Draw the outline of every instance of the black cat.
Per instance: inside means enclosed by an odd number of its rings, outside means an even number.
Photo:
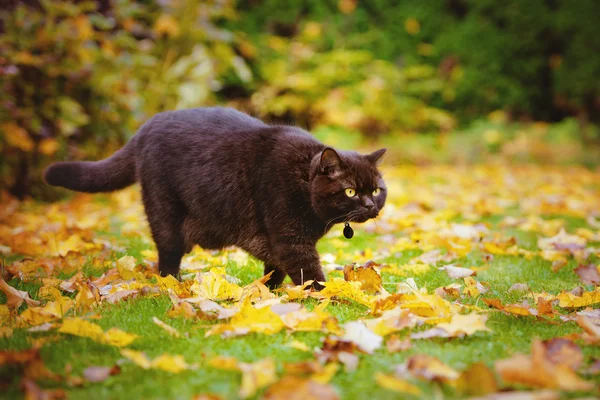
[[[265,274],[274,271],[267,285],[274,287],[281,284],[287,273],[296,285],[308,280],[325,281],[315,243],[337,222],[363,222],[378,215],[386,200],[386,188],[377,166],[386,150],[382,149],[367,155],[328,148],[302,129],[286,126],[271,126],[238,111],[226,108],[198,108],[157,114],[143,125],[129,143],[109,158],[95,162],[60,162],[52,165],[45,171],[45,179],[49,184],[83,192],[107,192],[123,188],[140,181],[144,206],[159,256],[159,271],[161,275],[178,275],[181,258],[195,243],[206,249],[217,249],[232,245],[238,246],[265,263]]]

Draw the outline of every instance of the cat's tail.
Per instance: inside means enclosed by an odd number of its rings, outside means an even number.
[[[47,183],[54,186],[58,186],[77,191],[90,193],[115,191],[126,187],[133,184],[136,180],[136,172],[134,148],[135,136],[132,140],[110,157],[106,159],[94,162],[58,162],[51,165],[44,171],[44,178]]]

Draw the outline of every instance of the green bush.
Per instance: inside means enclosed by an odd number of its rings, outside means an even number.
[[[494,0],[458,0],[436,1],[408,0],[374,0],[362,2],[354,0],[264,0],[239,3],[243,16],[233,27],[258,36],[266,33],[292,37],[300,34],[306,21],[321,21],[323,29],[318,39],[321,50],[369,51],[374,59],[386,60],[400,67],[428,65],[436,70],[438,78],[445,83],[444,87],[428,100],[429,105],[456,113],[463,120],[470,120],[497,109],[505,109],[514,115],[546,120],[558,120],[569,114],[599,115],[597,101],[600,90],[600,81],[597,77],[600,66],[600,24],[596,23],[600,15],[600,2],[593,0],[512,0],[501,2]]]

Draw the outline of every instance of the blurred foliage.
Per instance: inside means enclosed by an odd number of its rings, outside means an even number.
[[[376,58],[392,62],[402,70],[406,67],[428,65],[436,70],[436,78],[444,83],[427,101],[430,105],[451,111],[463,119],[470,120],[497,109],[505,109],[515,115],[545,120],[559,120],[568,115],[580,113],[591,116],[600,114],[600,81],[597,76],[600,69],[600,23],[600,3],[596,0],[513,0],[502,2],[494,0],[441,0],[433,1],[411,0],[373,0],[361,2],[354,0],[256,0],[239,2],[239,10],[245,17],[234,22],[233,28],[243,30],[249,35],[260,37],[266,33],[293,38],[303,35],[310,20],[321,22],[320,29],[315,39],[322,51],[342,49],[346,51],[366,50]]]
[[[97,1],[42,0],[38,2],[20,2],[0,14],[3,32],[0,38],[0,133],[2,137],[2,184],[10,187],[15,195],[22,196],[36,188],[41,179],[41,167],[50,158],[100,158],[113,152],[150,116],[164,110],[214,103],[216,90],[220,88],[219,76],[243,68],[243,60],[234,53],[232,46],[233,34],[215,25],[213,21],[231,18],[236,14],[230,2],[201,3],[194,0],[184,0],[169,2],[136,2],[131,0]]]
[[[400,146],[405,159],[420,162],[437,151],[449,151],[447,160],[459,154],[470,160],[478,148],[484,154],[519,155],[524,151],[507,152],[509,142],[534,144],[538,150],[552,144],[550,133],[536,136],[535,124],[514,121],[557,121],[569,116],[577,116],[555,128],[563,133],[562,148],[585,150],[588,143],[600,142],[596,127],[587,122],[599,117],[600,25],[600,3],[595,0],[511,0],[501,4],[493,0],[392,1],[322,0],[110,0],[87,1],[53,0],[10,0],[0,14],[0,184],[19,196],[53,197],[52,189],[40,184],[42,168],[55,159],[98,159],[115,152],[151,115],[164,110],[226,103],[270,121],[301,125],[314,131],[321,138],[365,144],[376,139]],[[418,134],[421,142],[433,144],[433,151],[410,141]],[[561,160],[578,158],[569,150]],[[413,157],[407,149],[413,148],[424,153]],[[503,123],[485,116],[503,115]],[[473,147],[458,143],[455,139],[475,143]],[[459,126],[464,135],[451,133]]]

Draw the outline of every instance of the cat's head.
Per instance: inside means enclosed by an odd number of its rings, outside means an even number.
[[[364,222],[377,216],[385,203],[387,194],[386,186],[378,169],[386,149],[381,149],[365,156],[355,152],[337,151],[331,148],[327,148],[312,159],[311,168],[310,189],[312,206],[319,217],[328,223],[351,222]]]

